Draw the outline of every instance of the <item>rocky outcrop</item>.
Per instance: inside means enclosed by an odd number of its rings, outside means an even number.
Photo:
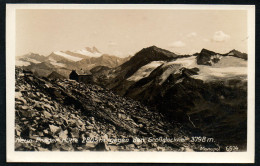
[[[66,79],[66,77],[54,71],[52,73],[47,76],[47,78],[52,79]]]
[[[200,65],[207,65],[211,66],[213,63],[217,63],[219,61],[220,57],[219,57],[220,55],[212,51],[206,49],[202,49],[200,53],[198,54],[197,55],[197,64]]]
[[[244,59],[245,60],[249,59],[248,58],[248,55],[245,53],[241,53],[241,52],[234,49],[232,50],[228,53],[225,55],[230,56],[232,56]]]

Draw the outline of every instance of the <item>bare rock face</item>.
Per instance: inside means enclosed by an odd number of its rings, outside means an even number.
[[[217,58],[211,58],[216,55],[218,54],[212,51],[210,51],[206,49],[202,49],[202,50],[197,56],[197,64],[200,65],[207,65],[211,66],[213,64],[211,63],[216,63],[218,61]],[[213,59],[215,60],[212,60]]]
[[[241,53],[241,52],[234,49],[232,50],[228,53],[225,55],[230,56],[232,56],[244,59],[245,60],[249,59],[248,58],[248,55],[245,53]]]

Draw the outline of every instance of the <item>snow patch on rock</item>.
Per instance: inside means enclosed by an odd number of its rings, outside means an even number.
[[[79,61],[83,59],[81,58],[72,56],[60,51],[56,51],[56,52],[53,53],[60,56],[61,56],[69,60],[74,61]]]
[[[28,62],[23,61],[17,60],[19,61],[16,61],[15,65],[18,66],[29,66],[31,64]]]
[[[156,69],[156,68],[164,63],[164,61],[154,61],[142,67],[130,77],[126,80],[130,81],[134,81],[136,82],[144,78],[149,76],[154,69]]]
[[[102,54],[98,52],[93,52],[93,53],[88,51],[85,49],[80,49],[82,50],[76,50],[72,51],[72,52],[76,53],[90,57],[100,57]]]

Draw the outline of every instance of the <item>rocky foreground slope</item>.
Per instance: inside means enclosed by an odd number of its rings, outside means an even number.
[[[87,85],[70,80],[49,80],[46,78],[40,78],[29,72],[25,72],[20,68],[16,68],[15,111],[15,150],[20,151],[83,151],[87,150],[94,151],[173,151],[202,151],[201,147],[209,147],[217,149],[216,143],[197,143],[191,140],[191,134],[188,129],[184,126],[176,122],[169,122],[158,112],[150,110],[139,102],[113,94],[112,92],[95,85]]]

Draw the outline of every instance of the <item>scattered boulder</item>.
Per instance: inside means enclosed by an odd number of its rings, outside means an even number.
[[[44,110],[43,114],[47,119],[48,117],[48,119],[52,117],[52,116],[49,112],[45,111]]]
[[[53,125],[49,125],[50,131],[53,133],[51,134],[55,134],[61,131],[60,127],[58,127]]]

